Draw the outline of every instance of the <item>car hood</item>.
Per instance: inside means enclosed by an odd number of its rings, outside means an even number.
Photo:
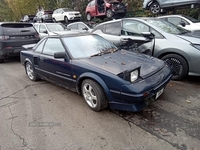
[[[72,13],[76,14],[79,13],[80,15],[80,12],[78,11],[67,11],[69,12],[64,12],[65,14]]]
[[[165,66],[165,65],[164,61],[158,59],[151,56],[140,54],[138,54],[131,52],[123,50],[119,50],[119,51],[112,53],[107,54],[100,56],[95,56],[88,59],[84,59],[80,61],[83,63],[86,63],[95,67],[98,68],[102,69],[106,71],[114,74],[117,75],[121,73],[134,70],[138,68],[140,68],[140,76],[144,78],[145,78],[153,74]]]
[[[191,43],[195,44],[199,44],[200,42],[200,35],[196,35],[192,33],[188,34],[182,35],[176,35],[179,37],[182,39],[183,39]]]

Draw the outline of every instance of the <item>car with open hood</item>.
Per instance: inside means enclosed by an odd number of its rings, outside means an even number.
[[[157,14],[166,12],[168,10],[174,10],[176,8],[187,8],[185,7],[194,8],[198,8],[200,4],[200,0],[144,0],[143,3],[143,8],[151,11],[152,14]]]
[[[140,111],[143,109],[153,101],[158,99],[158,98],[163,92],[165,88],[172,76],[172,70],[165,62],[154,57],[142,54],[138,54],[123,50],[120,50],[114,45],[98,35],[88,34],[69,34],[67,35],[49,36],[44,38],[30,50],[22,51],[20,56],[22,65],[25,67],[26,74],[30,80],[35,81],[38,79],[44,79],[51,82],[82,95],[88,106],[95,111],[99,111],[109,106],[113,109],[129,111]]]
[[[88,21],[90,21],[95,17],[103,17],[112,18],[117,15],[117,16],[124,17],[127,11],[126,3],[125,5],[122,1],[123,0],[91,0],[93,1],[89,2],[86,8],[86,17]]]
[[[126,18],[115,20],[105,22],[98,25],[93,29],[92,33],[97,34],[101,36],[114,44],[120,48],[124,44],[123,49],[133,51],[136,44],[137,50],[142,53],[148,54],[168,62],[173,68],[174,73],[173,78],[175,80],[180,80],[189,75],[196,76],[200,76],[200,65],[199,67],[200,59],[200,36],[198,32],[193,32],[186,30],[171,23],[157,18],[145,17],[141,17],[137,18]],[[146,37],[142,36],[143,32],[150,32],[154,34],[155,39],[150,42],[143,44],[141,44],[137,41],[146,41]]]

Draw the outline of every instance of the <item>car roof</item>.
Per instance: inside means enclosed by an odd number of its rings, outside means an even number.
[[[82,36],[91,35],[91,33],[83,32],[77,32],[69,31],[63,34],[51,35],[47,36],[49,37],[58,37],[62,38],[67,37],[75,37]]]
[[[5,24],[30,24],[32,23],[20,22],[0,22],[0,25]]]
[[[181,17],[179,16],[184,17],[187,15],[181,14],[174,14],[176,15],[171,14],[173,15],[168,15],[158,16],[157,18],[172,17],[176,17],[175,16]]]

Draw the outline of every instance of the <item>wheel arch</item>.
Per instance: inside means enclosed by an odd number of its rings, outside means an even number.
[[[156,57],[160,59],[165,56],[169,54],[174,54],[178,55],[183,58],[186,62],[188,67],[188,71],[189,73],[190,64],[187,62],[189,62],[189,58],[188,54],[187,54],[183,52],[179,53],[176,51],[171,51],[167,52],[167,51],[163,53]]]
[[[85,73],[81,75],[77,80],[76,87],[78,94],[82,95],[81,88],[82,82],[86,79],[90,79],[96,82],[100,85],[106,96],[108,100],[108,101],[112,99],[111,93],[110,92],[105,82],[97,75],[93,73]]]

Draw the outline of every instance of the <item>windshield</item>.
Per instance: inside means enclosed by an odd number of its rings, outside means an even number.
[[[51,32],[60,31],[64,31],[68,29],[63,25],[61,24],[48,24],[46,25],[49,31]]]
[[[117,48],[117,47],[111,43],[99,36],[95,35],[89,35],[85,36],[69,37],[67,37],[63,38],[63,40],[66,45],[67,46],[70,53],[74,59],[84,58],[91,57],[95,55],[100,55],[108,52],[112,52],[118,49]]]
[[[64,8],[63,10],[64,12],[75,11],[73,9],[69,8]]]
[[[196,23],[200,22],[200,21],[196,19],[189,16],[183,15],[183,16],[189,20],[194,23]]]
[[[147,22],[148,22],[154,26],[158,27],[160,29],[165,32],[173,34],[179,34],[177,35],[188,33],[189,31],[173,24],[169,22],[163,20],[153,19],[148,19]]]

